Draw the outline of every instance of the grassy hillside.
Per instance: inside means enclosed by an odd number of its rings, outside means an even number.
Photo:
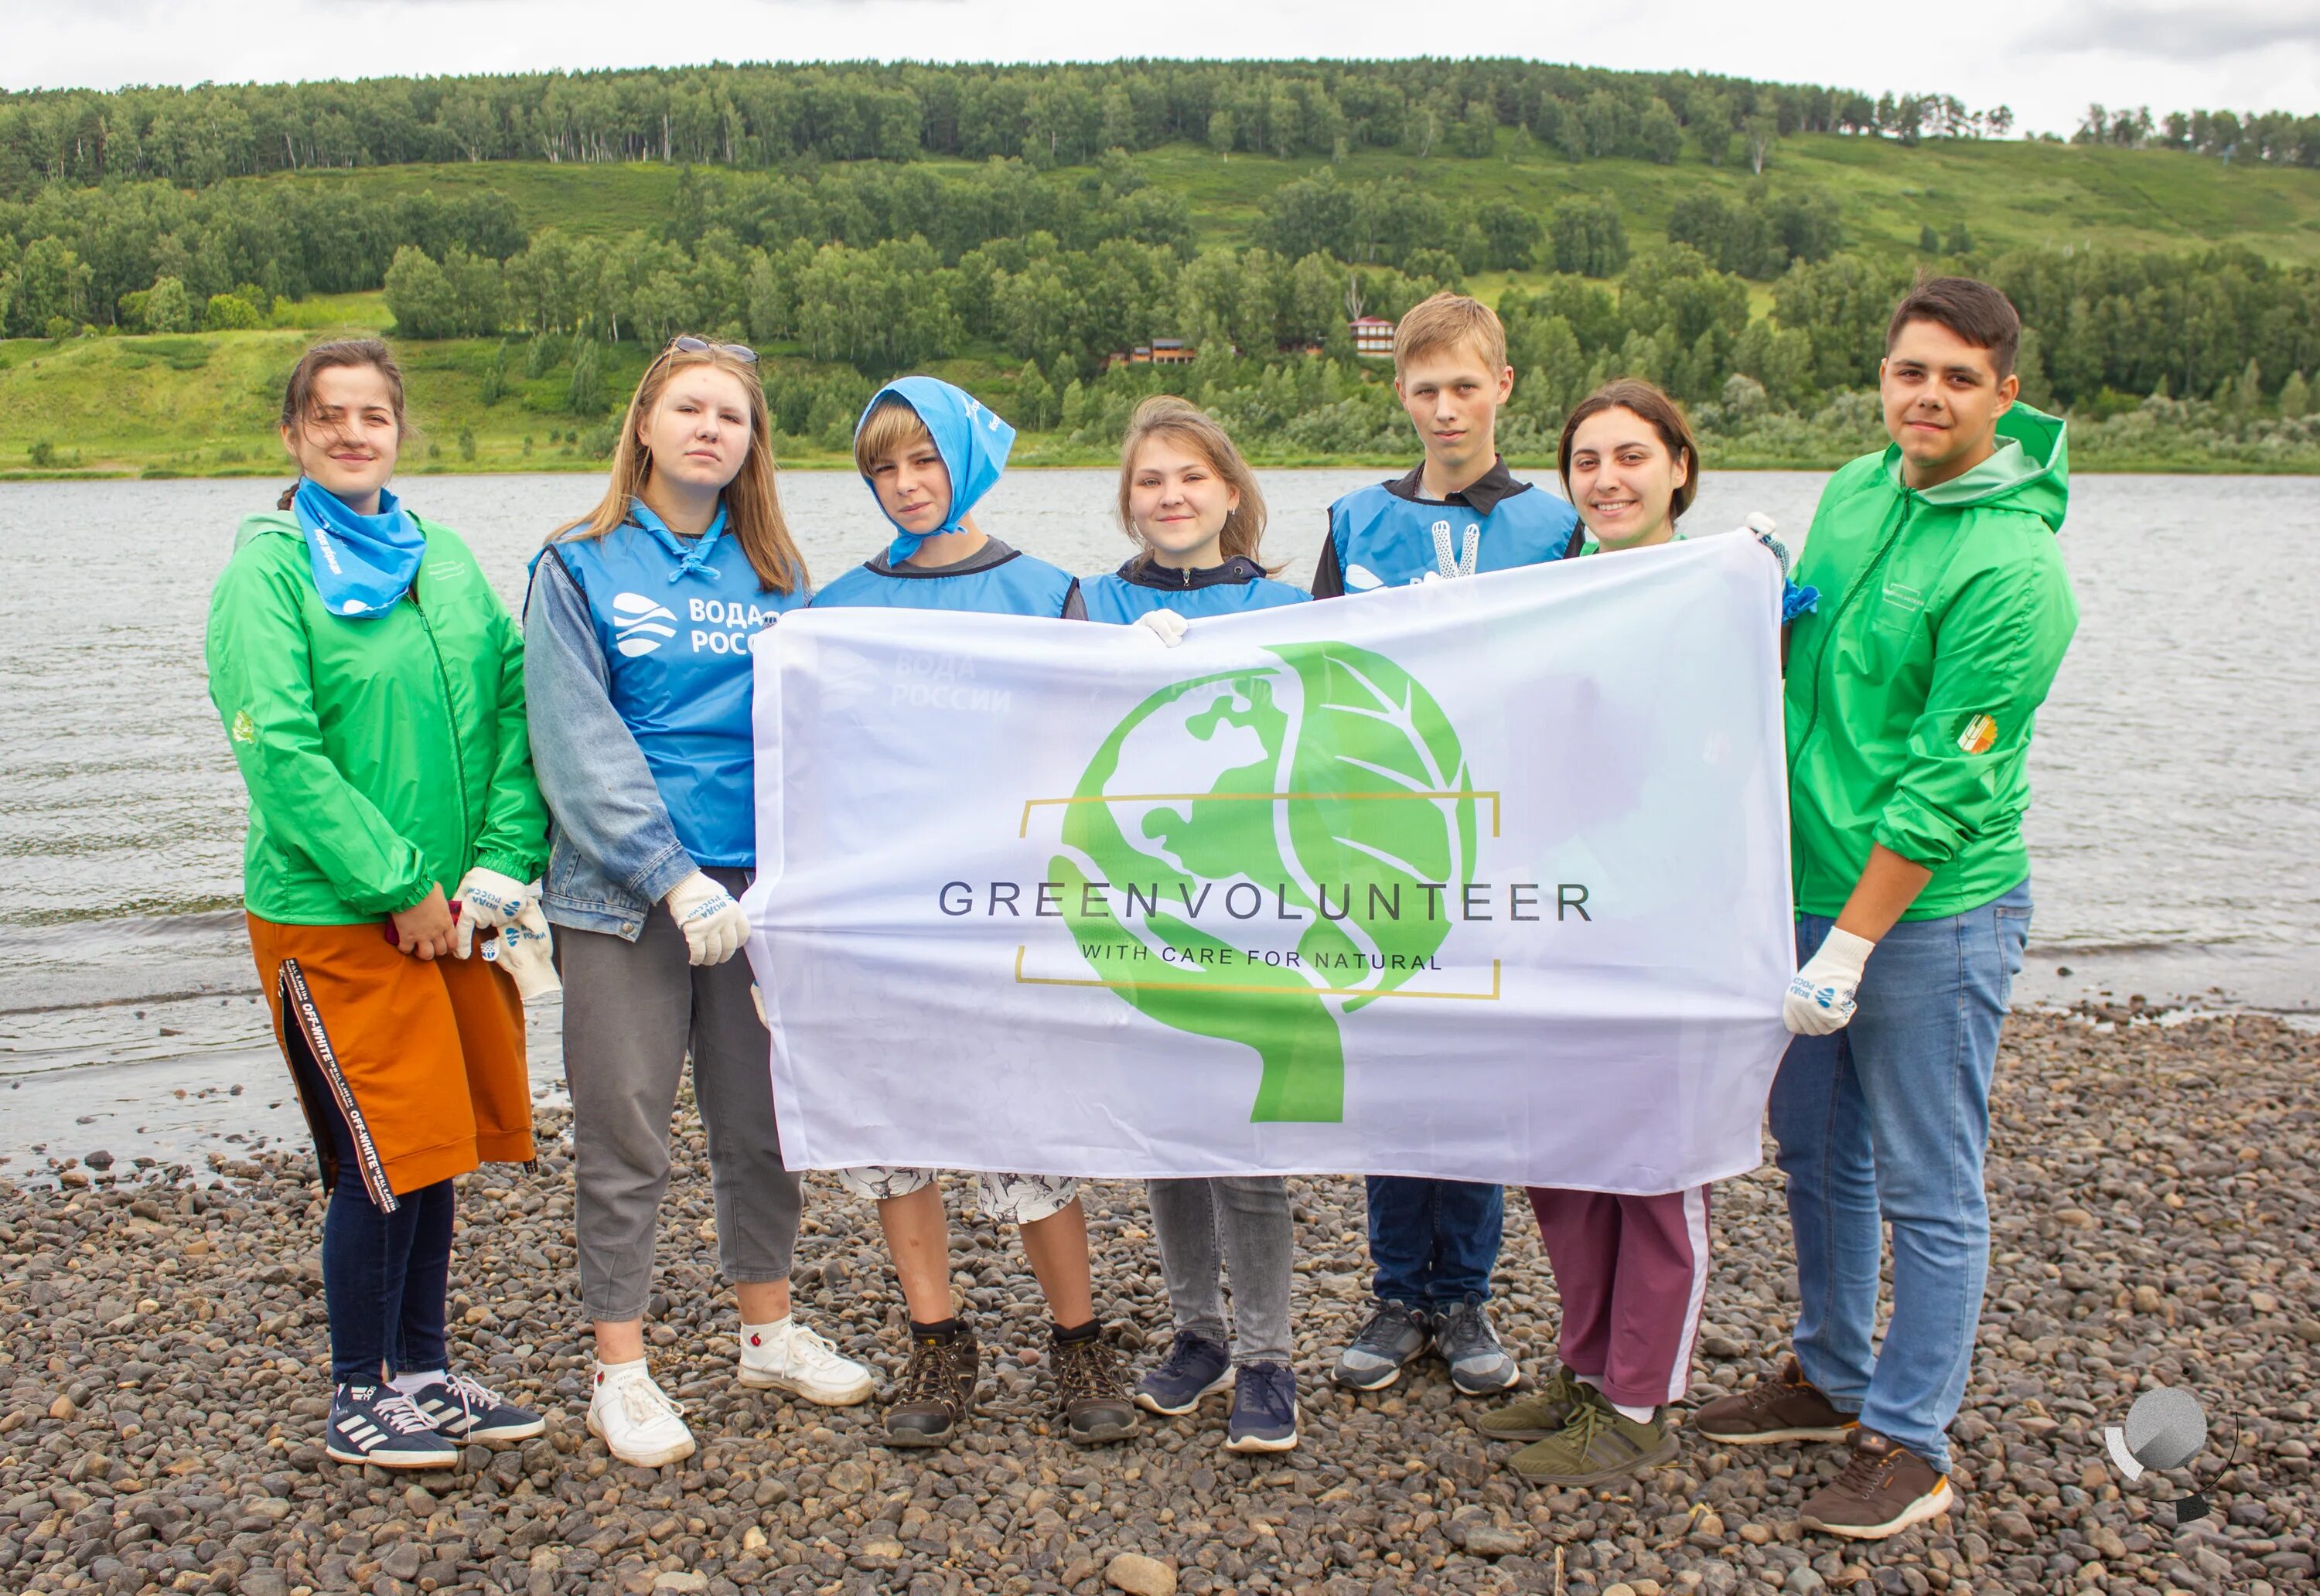
[[[1774,191],[1810,189],[1838,200],[1852,249],[1914,256],[1921,226],[1967,225],[1981,250],[2072,244],[2176,249],[2237,242],[2283,263],[2320,263],[2320,171],[2225,162],[2181,151],[1991,141],[1931,141],[1908,149],[1889,140],[1807,133],[1781,141],[1764,175]],[[1501,131],[1499,159],[1416,159],[1397,151],[1357,150],[1335,168],[1345,181],[1404,177],[1455,207],[1505,197],[1543,214],[1570,195],[1609,195],[1619,203],[1631,237],[1645,248],[1663,238],[1669,213],[1680,197],[1706,189],[1737,202],[1755,180],[1744,160],[1709,168],[1690,150],[1673,167],[1612,157],[1575,164]],[[325,185],[375,195],[494,187],[512,200],[527,231],[554,225],[568,232],[603,236],[652,226],[663,218],[680,174],[670,166],[494,163],[427,165],[274,176],[249,182]],[[1186,195],[1203,244],[1240,244],[1274,187],[1331,164],[1317,158],[1286,159],[1173,145],[1138,154],[1136,164],[1154,184]],[[966,163],[932,159],[929,167],[956,169]]]
[[[380,294],[340,295],[306,303],[294,326],[249,331],[66,340],[0,340],[0,477],[61,475],[273,476],[285,469],[275,428],[284,381],[301,350],[319,334],[384,332],[392,322]],[[574,417],[567,409],[568,361],[534,380],[516,378],[509,394],[488,406],[482,397],[497,340],[397,340],[419,437],[407,449],[403,468],[414,471],[584,470],[601,466],[583,438],[601,423]],[[988,357],[936,362],[931,370],[1005,404],[1020,366],[993,352]],[[641,374],[649,351],[628,342],[602,347],[603,386],[610,394],[628,393]],[[851,467],[848,454],[788,440],[783,449],[784,465]],[[769,385],[823,367],[768,349],[765,367]],[[1023,463],[1050,463],[1083,458],[1029,438],[1016,456]]]
[[[1900,260],[1916,258],[1920,229],[1968,227],[1980,254],[2034,246],[2189,249],[2233,242],[2285,264],[2320,264],[2320,171],[2235,164],[2175,151],[1989,141],[1930,142],[1910,149],[1880,139],[1806,134],[1780,143],[1766,176],[1774,192],[1804,189],[1838,201],[1851,250]],[[272,420],[284,376],[302,345],[325,330],[385,331],[392,319],[379,293],[318,296],[292,306],[267,330],[179,336],[0,340],[0,475],[278,473]],[[406,467],[416,470],[584,469],[597,462],[581,432],[604,424],[567,413],[568,366],[557,365],[487,406],[481,396],[497,340],[403,343],[422,440]],[[1671,206],[1703,188],[1740,202],[1754,180],[1744,163],[1712,169],[1690,151],[1672,168],[1616,159],[1575,165],[1501,131],[1499,159],[1416,159],[1394,152],[1357,152],[1337,168],[1346,180],[1406,176],[1457,211],[1503,196],[1544,215],[1568,195],[1607,195],[1616,199],[1639,253],[1661,247]],[[237,182],[333,186],[369,197],[489,187],[512,199],[524,228],[603,236],[653,228],[666,214],[680,173],[669,166],[491,162],[281,175]],[[1214,152],[1179,144],[1137,157],[1148,180],[1188,198],[1203,248],[1243,244],[1273,188],[1328,163]],[[935,367],[1005,405],[1022,362],[991,347]],[[2151,454],[2139,442],[2133,457],[2094,455],[2089,466],[2198,467],[2209,463],[2190,445]],[[629,342],[604,349],[603,389],[617,395],[634,383],[646,352]],[[1093,458],[1056,438],[1025,437],[1018,458],[1035,465]],[[1490,301],[1535,280],[1530,273],[1492,272],[1470,278],[1467,287]],[[1714,464],[1817,464],[1789,454],[1716,449]],[[769,349],[768,384],[818,367]],[[784,449],[791,464],[844,464],[838,452],[801,444]],[[1749,285],[1753,314],[1770,309],[1769,285]]]
[[[676,168],[652,163],[591,165],[538,162],[494,162],[418,165],[288,173],[234,180],[237,184],[306,185],[351,192],[369,199],[430,191],[446,198],[465,191],[497,192],[512,202],[527,233],[554,226],[577,236],[605,236],[653,228],[665,219],[680,175]]]

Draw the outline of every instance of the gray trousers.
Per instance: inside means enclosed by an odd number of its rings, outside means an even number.
[[[1176,1331],[1195,1333],[1222,1345],[1227,1342],[1221,1274],[1228,1266],[1232,1283],[1232,1356],[1235,1365],[1291,1362],[1291,1293],[1294,1233],[1286,1182],[1282,1176],[1220,1176],[1148,1181],[1147,1192]]]
[[[770,1039],[751,1000],[751,965],[740,954],[714,967],[691,967],[684,936],[665,911],[655,905],[638,940],[560,927],[556,930],[564,986],[563,1056],[574,1108],[577,1250],[584,1305],[591,1319],[615,1322],[641,1318],[649,1298],[659,1202],[668,1183],[670,1124],[689,1047],[699,1114],[706,1132],[722,1273],[734,1283],[765,1283],[788,1278],[801,1216],[800,1180],[783,1165],[770,1076]],[[747,884],[744,871],[715,868],[708,873],[738,899]]]

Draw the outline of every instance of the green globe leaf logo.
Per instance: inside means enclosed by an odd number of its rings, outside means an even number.
[[[1149,1018],[1186,1032],[1244,1043],[1261,1065],[1253,1121],[1340,1121],[1344,1112],[1343,1020],[1427,969],[1447,934],[1460,890],[1475,877],[1476,801],[1456,731],[1427,691],[1391,659],[1341,642],[1319,642],[1269,648],[1282,665],[1195,677],[1151,694],[1110,731],[1077,784],[1049,870],[1082,955],[1112,991]],[[1257,902],[1274,947],[1255,949],[1236,927],[1254,920]]]

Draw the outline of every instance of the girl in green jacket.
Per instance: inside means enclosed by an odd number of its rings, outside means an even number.
[[[335,1460],[404,1468],[453,1468],[466,1442],[511,1442],[540,1434],[543,1421],[448,1365],[446,1306],[456,1176],[488,1161],[533,1158],[521,997],[502,960],[476,957],[477,933],[499,932],[495,954],[530,929],[546,937],[529,886],[545,863],[547,821],[528,754],[520,634],[459,538],[408,512],[388,490],[405,424],[401,374],[385,343],[359,339],[315,345],[291,373],[279,431],[302,476],[273,513],[247,517],[213,595],[206,645],[211,692],[250,795],[244,895],[253,951],[330,1192],[322,1249],[334,1385],[325,1448]]]

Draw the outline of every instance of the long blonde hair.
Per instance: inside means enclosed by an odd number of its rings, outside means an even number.
[[[1146,441],[1160,437],[1201,457],[1238,497],[1237,506],[1228,513],[1220,536],[1220,553],[1227,558],[1244,557],[1263,565],[1258,548],[1268,519],[1264,499],[1251,468],[1220,425],[1198,407],[1175,395],[1157,394],[1144,400],[1134,412],[1122,441],[1118,510],[1121,529],[1140,546],[1148,547],[1136,527],[1131,512],[1131,490],[1137,454]],[[1265,567],[1269,576],[1279,567]]]
[[[670,379],[679,371],[693,366],[711,366],[739,377],[748,397],[751,431],[748,449],[738,475],[722,491],[728,530],[746,555],[764,590],[786,594],[802,589],[809,583],[805,564],[786,525],[778,499],[769,412],[757,368],[711,343],[706,349],[678,350],[673,344],[648,366],[627,408],[612,458],[610,485],[591,514],[557,529],[548,540],[604,537],[628,519],[631,502],[640,497],[651,473],[651,457],[639,440],[639,424],[653,411]]]

